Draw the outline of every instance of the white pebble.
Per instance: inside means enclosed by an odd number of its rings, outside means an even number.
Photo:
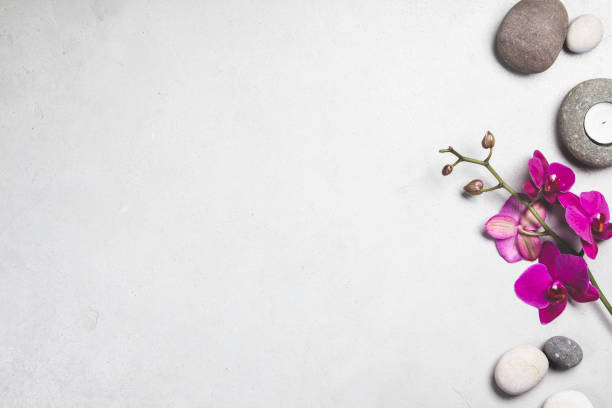
[[[555,394],[548,398],[544,404],[542,408],[593,408],[593,406],[586,396],[580,392],[571,390],[562,391]]]
[[[494,374],[494,378],[497,385],[502,391],[510,395],[519,395],[529,390],[539,383],[547,372],[549,365],[548,360],[543,352],[532,346],[519,346],[508,351],[502,355],[495,368]]]
[[[604,31],[602,22],[596,17],[592,15],[582,15],[573,20],[569,26],[566,38],[566,45],[569,50],[575,53],[583,53],[591,50],[597,46],[602,39]]]

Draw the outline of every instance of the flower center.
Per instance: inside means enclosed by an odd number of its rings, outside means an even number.
[[[567,291],[566,289],[561,282],[557,281],[555,281],[548,289],[546,294],[549,300],[555,302],[563,300],[567,297]]]
[[[591,227],[593,232],[601,233],[604,231],[606,222],[605,215],[601,213],[598,213],[593,219],[591,223]]]
[[[557,176],[556,174],[551,174],[545,184],[544,188],[545,192],[557,191],[559,190],[560,180]]]

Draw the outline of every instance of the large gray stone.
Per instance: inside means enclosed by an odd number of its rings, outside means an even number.
[[[499,28],[496,38],[496,49],[499,57],[504,64],[512,70],[527,74],[545,71],[553,64],[562,48],[565,40],[568,28],[568,14],[563,4],[558,0],[521,0],[506,14]]]
[[[572,368],[580,363],[583,357],[583,352],[580,346],[573,340],[563,336],[555,336],[546,341],[543,347],[544,352],[553,367],[564,369]]]
[[[585,165],[593,167],[607,167],[612,166],[612,145],[600,145],[587,136],[584,126],[584,119],[587,112],[593,105],[604,102],[612,102],[612,79],[592,79],[580,83],[569,92],[563,101],[558,114],[558,129],[561,142],[574,157]]]

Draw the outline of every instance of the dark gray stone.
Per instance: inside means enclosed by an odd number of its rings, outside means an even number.
[[[593,105],[604,102],[612,102],[612,79],[592,79],[580,83],[569,92],[563,101],[558,114],[558,129],[561,142],[574,157],[585,165],[593,167],[607,167],[612,166],[612,145],[606,145],[598,144],[587,136],[584,126],[584,119],[587,112]]]
[[[555,336],[546,341],[543,347],[543,351],[549,360],[552,366],[562,369],[569,369],[579,364],[583,357],[583,352],[580,346],[575,341],[563,336]]]
[[[558,0],[522,0],[511,8],[502,21],[496,36],[496,50],[501,61],[510,69],[526,74],[542,72],[549,68],[554,62],[562,49],[568,29],[568,14],[563,4]]]

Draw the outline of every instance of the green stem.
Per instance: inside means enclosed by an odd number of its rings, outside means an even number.
[[[481,190],[481,194],[482,193],[488,192],[496,190],[503,188],[504,187],[500,184],[496,185],[496,186]]]
[[[488,163],[491,157],[492,157],[493,152],[493,148],[492,146],[489,150],[488,156],[485,158],[484,162]]]
[[[525,230],[520,227],[519,226],[518,233],[520,233],[522,235],[536,237],[547,236],[550,235],[546,232],[534,232]]]
[[[496,179],[499,183],[499,187],[494,188],[503,188],[527,207],[527,208],[541,225],[545,232],[543,235],[550,235],[557,243],[561,247],[566,251],[577,256],[583,256],[584,252],[574,250],[572,246],[551,229],[549,225],[545,222],[533,206],[535,199],[530,202],[525,200],[509,185],[505,182],[489,163],[492,151],[490,151],[488,157],[484,160],[480,160],[464,156],[455,151],[451,146],[447,149],[441,149],[439,153],[451,153],[458,158],[457,162],[468,162],[485,167]],[[592,285],[596,287],[599,292],[601,302],[603,303],[610,315],[612,315],[612,306],[598,285],[589,268],[588,271]]]
[[[601,302],[603,303],[609,313],[612,315],[612,306],[602,291],[590,270],[588,268],[588,272],[592,285],[598,290],[600,297]]]
[[[480,160],[461,155],[451,147],[447,149],[441,149],[439,153],[452,153],[457,157],[459,162],[467,162],[483,166],[494,176],[499,183],[499,185],[520,201],[521,203],[525,205],[547,233],[561,246],[567,251],[575,255],[580,255],[574,249],[548,226],[535,209],[531,203],[523,199],[510,185],[506,183],[490,164],[488,161]]]

